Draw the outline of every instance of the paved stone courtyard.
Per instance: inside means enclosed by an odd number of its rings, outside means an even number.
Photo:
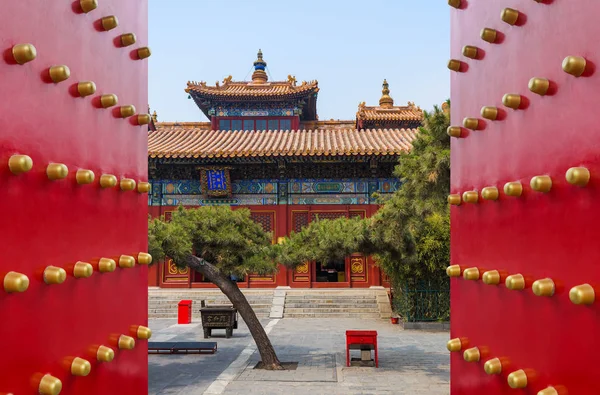
[[[225,339],[225,330],[215,330],[211,339],[203,339],[201,324],[177,325],[174,319],[157,319],[149,321],[153,332],[152,341],[213,341],[218,343],[218,351],[213,355],[149,355],[149,394],[157,394],[287,394],[380,394],[449,395],[449,356],[445,346],[449,336],[447,332],[409,331],[383,320],[353,319],[286,319],[278,320],[261,319],[282,362],[299,362],[296,370],[274,372],[254,369],[260,358],[245,324],[240,320],[240,327],[230,339]],[[349,329],[377,330],[379,346],[379,367],[345,367],[345,331]],[[358,357],[361,352],[355,351],[354,357]]]

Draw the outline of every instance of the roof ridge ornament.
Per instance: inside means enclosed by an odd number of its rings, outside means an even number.
[[[257,60],[253,63],[255,70],[252,75],[252,82],[257,83],[265,83],[268,81],[268,77],[265,71],[267,64],[265,60],[264,62],[263,55],[261,49],[259,49],[257,55]]]
[[[389,89],[389,85],[386,79],[384,79],[382,86],[383,87],[382,92],[382,96],[379,101],[380,107],[383,108],[392,108],[394,103],[393,99],[389,95],[390,91]]]

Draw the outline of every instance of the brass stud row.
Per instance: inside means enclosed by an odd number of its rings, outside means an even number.
[[[468,339],[464,338],[455,338],[447,341],[447,349],[451,352],[463,352],[463,359],[467,362],[473,363],[482,361],[482,352],[479,347],[474,347],[466,348],[468,345]],[[527,388],[529,381],[527,373],[524,369],[519,369],[508,374],[507,379],[507,383],[511,389],[522,389]],[[484,365],[484,370],[487,375],[498,375],[502,373],[504,368],[502,359],[495,357],[486,361]],[[538,392],[537,395],[558,395],[557,388],[550,386],[545,389]]]
[[[17,154],[10,157],[8,163],[9,169],[15,176],[32,170],[33,166],[33,162],[30,156]],[[69,171],[66,165],[58,163],[50,163],[46,168],[46,174],[49,180],[54,181],[64,179],[68,176]],[[130,191],[136,189],[136,184],[138,193],[148,193],[151,185],[147,182],[138,182],[137,185],[135,180],[127,178],[123,178],[120,182],[120,189],[124,191]],[[77,184],[84,185],[93,183],[95,179],[95,175],[93,171],[84,169],[78,169],[75,177]],[[116,186],[118,181],[116,176],[109,174],[103,174],[100,178],[99,184],[103,188],[111,188]]]
[[[38,388],[38,393],[44,395],[58,395],[62,389],[62,381],[50,374],[45,374],[41,379]],[[91,363],[86,359],[79,357],[69,358],[69,371],[72,376],[81,377],[88,376],[91,371]],[[94,349],[94,354],[97,361],[103,363],[108,363],[114,360],[115,352],[112,347],[101,345]],[[135,339],[131,336],[122,334],[116,337],[115,346],[120,350],[132,350],[135,346]],[[149,340],[152,334],[150,328],[139,325],[131,326],[131,331],[139,340]]]
[[[445,270],[448,276],[454,278],[458,278],[462,276],[465,280],[474,281],[482,280],[485,285],[499,285],[501,281],[501,273],[497,270],[493,270],[485,271],[482,276],[479,268],[473,267],[462,269],[460,265],[451,265]],[[569,298],[573,304],[578,304],[589,305],[595,303],[595,290],[590,284],[581,284],[570,289]],[[554,296],[556,289],[555,281],[550,278],[543,278],[533,282],[532,289],[533,293],[537,296],[544,297],[549,297]],[[505,278],[505,285],[507,289],[518,291],[526,289],[525,277],[521,273],[509,275]]]
[[[30,282],[28,276],[19,272],[10,271],[4,276],[3,283],[5,292],[10,293],[17,293],[24,292],[28,289]],[[43,281],[47,284],[61,284],[67,279],[67,271],[62,268],[50,265],[46,267],[43,273]],[[94,271],[94,267],[89,263],[78,260],[69,271],[77,279],[90,277]],[[116,268],[117,264],[114,259],[106,258],[101,258],[97,265],[97,270],[101,273],[106,273],[113,272]],[[121,255],[118,262],[120,268],[132,268],[136,265],[136,260],[133,256]],[[152,257],[149,253],[140,252],[137,257],[137,263],[140,265],[149,265],[152,261]]]
[[[589,170],[584,167],[575,167],[568,169],[564,177],[569,184],[581,187],[585,187],[589,183],[591,175]],[[553,182],[550,176],[544,175],[533,177],[530,181],[530,185],[531,189],[538,192],[547,193],[552,189]],[[477,191],[467,191],[462,194],[462,200],[460,194],[452,194],[448,196],[448,204],[459,206],[462,202],[475,204],[479,201]],[[520,181],[506,183],[503,188],[504,194],[508,196],[517,197],[522,196],[523,190],[523,186]],[[490,186],[482,189],[481,196],[484,200],[490,200],[495,201],[499,198],[498,188],[494,186]]]

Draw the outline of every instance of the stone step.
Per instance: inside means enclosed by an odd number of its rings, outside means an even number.
[[[180,300],[165,301],[149,300],[148,303],[150,305],[175,306],[179,305]],[[272,299],[267,300],[249,300],[248,302],[252,305],[271,305]],[[228,300],[208,300],[210,301],[205,301],[208,306],[217,304],[221,305],[222,304],[230,305],[232,303]],[[193,301],[192,304],[194,306],[198,305],[198,306],[202,305],[200,301]]]
[[[380,319],[380,313],[289,313],[284,313],[284,319],[287,318],[351,318],[374,319]]]
[[[284,314],[309,313],[377,313],[379,312],[378,308],[338,308],[334,307],[328,308],[289,308],[286,306],[284,310]]]
[[[311,299],[302,299],[286,298],[286,304],[361,304],[370,304],[377,303],[377,300],[375,298],[354,300],[350,298],[340,299],[315,298]]]
[[[285,307],[288,308],[378,308],[378,304],[376,302],[368,303],[290,303],[286,302]]]
[[[350,299],[355,300],[368,299],[372,299],[376,298],[376,295],[372,294],[357,295],[351,294],[346,295],[340,294],[316,294],[318,293],[300,295],[294,294],[286,293],[286,298],[303,299],[312,299],[316,298],[317,299],[321,298],[332,299],[343,299],[347,300]]]

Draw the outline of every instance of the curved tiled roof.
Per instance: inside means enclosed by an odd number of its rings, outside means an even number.
[[[360,104],[356,115],[358,120],[377,121],[422,121],[424,116],[422,110],[414,105],[414,103],[409,102],[408,106],[394,106],[390,108],[385,108],[377,106],[365,106],[363,102]]]
[[[224,80],[222,86],[218,83],[214,86],[210,86],[203,82],[188,82],[185,91],[188,93],[196,93],[203,97],[223,98],[223,97],[240,99],[243,98],[253,98],[258,97],[265,98],[269,97],[274,98],[296,97],[306,95],[312,92],[319,92],[318,81],[303,82],[297,86],[295,80],[291,80],[280,82],[263,82],[259,83],[253,82],[232,82],[230,77]]]
[[[161,128],[149,134],[148,156],[152,158],[227,158],[289,156],[330,156],[353,155],[397,155],[412,148],[412,142],[416,137],[418,129],[388,129],[366,130],[346,129],[330,130],[264,131],[221,131],[173,127],[169,128]]]

